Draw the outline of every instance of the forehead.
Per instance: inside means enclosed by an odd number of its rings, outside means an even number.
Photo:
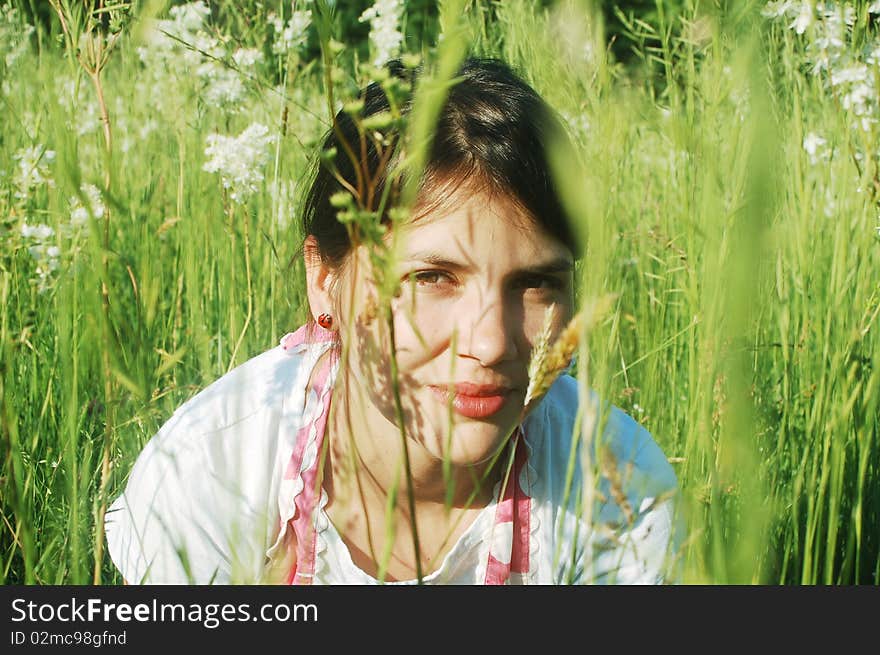
[[[404,258],[416,252],[457,253],[496,260],[509,259],[530,261],[564,257],[572,259],[570,249],[554,237],[511,195],[480,186],[462,184],[452,189],[446,188],[425,195],[416,206],[411,220],[399,227],[401,254]]]

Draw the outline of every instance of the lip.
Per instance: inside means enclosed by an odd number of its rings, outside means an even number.
[[[457,383],[441,386],[429,385],[430,389],[439,400],[446,406],[451,405],[456,412],[466,417],[475,419],[486,418],[498,413],[504,406],[512,390],[510,387],[494,385],[485,385],[470,383]]]

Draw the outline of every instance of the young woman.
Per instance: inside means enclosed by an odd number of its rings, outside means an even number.
[[[387,322],[377,309],[378,283],[367,246],[352,242],[350,228],[338,219],[341,191],[366,189],[357,169],[378,171],[379,186],[392,183],[392,158],[381,157],[369,138],[355,160],[342,154],[360,139],[355,122],[343,111],[322,147],[338,156],[319,166],[304,208],[306,283],[312,320],[271,349],[227,374],[182,406],[141,452],[124,491],[107,514],[106,529],[110,555],[128,583],[231,583],[360,584],[418,582],[449,584],[656,583],[674,581],[677,538],[675,511],[676,477],[648,432],[615,407],[585,449],[578,418],[579,392],[575,379],[562,374],[532,410],[523,416],[533,348],[549,327],[551,344],[573,314],[573,266],[579,251],[553,184],[545,150],[560,131],[551,111],[530,87],[499,61],[470,59],[462,67],[441,112],[410,218],[389,228],[384,240],[395,240],[394,276],[401,282]],[[363,117],[376,116],[390,108],[383,88],[374,83],[363,93]],[[406,75],[396,64],[391,75]]]

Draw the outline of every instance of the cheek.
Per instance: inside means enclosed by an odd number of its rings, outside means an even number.
[[[412,297],[401,297],[392,304],[397,350],[402,365],[406,364],[410,368],[421,364],[434,357],[448,347],[456,327],[454,321],[455,309],[452,303],[441,301],[429,301],[424,299],[413,301]]]
[[[392,302],[395,349],[398,371],[404,390],[411,381],[410,375],[423,366],[433,361],[449,347],[451,335],[455,327],[450,320],[451,311],[440,304],[423,303],[416,312],[413,306],[398,299]],[[356,304],[345,312],[345,308],[341,308],[345,323],[341,329],[343,342],[350,343],[349,361],[356,368],[366,390],[391,388],[391,335],[382,312],[375,303],[368,302]]]
[[[523,332],[526,340],[531,348],[536,343],[545,325],[547,305],[543,303],[535,303],[530,306],[527,302],[523,318]],[[554,343],[559,334],[572,318],[572,308],[570,303],[557,303],[551,323],[550,345]]]

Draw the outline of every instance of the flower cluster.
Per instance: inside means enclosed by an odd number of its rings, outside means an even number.
[[[105,210],[100,190],[94,185],[90,184],[84,184],[81,188],[82,196],[87,201],[84,205],[80,196],[74,196],[69,199],[71,210],[69,223],[71,231],[84,227],[88,222],[90,216],[96,219],[102,218]]]
[[[867,31],[861,31],[857,24],[866,27],[859,19],[860,13],[852,3],[815,2],[783,0],[768,3],[763,10],[763,15],[775,21],[780,21],[797,35],[803,47],[807,72],[821,78],[825,90],[845,113],[854,134],[848,152],[862,168],[867,161],[880,159],[875,137],[880,114],[880,99],[877,85],[880,78],[880,40],[875,36],[880,18],[880,0],[858,7],[872,24]],[[839,149],[830,144],[827,139],[815,131],[809,131],[803,138],[802,146],[812,166],[833,162]],[[822,211],[826,217],[833,217],[838,210],[836,195],[831,185],[825,185]],[[857,179],[859,193],[864,192],[864,183]]]
[[[229,197],[235,202],[241,204],[253,193],[257,191],[258,185],[263,179],[262,168],[269,158],[270,146],[275,140],[274,135],[270,135],[267,127],[257,122],[246,128],[237,138],[216,134],[208,135],[205,155],[208,159],[202,169],[206,171],[220,174],[223,187],[230,191]]]
[[[827,161],[830,157],[831,153],[827,144],[827,140],[814,132],[810,132],[803,140],[803,147],[809,157],[811,165],[815,165],[822,161]]]
[[[375,4],[364,11],[359,18],[360,22],[370,22],[369,39],[374,52],[373,64],[378,67],[382,66],[399,53],[404,38],[399,28],[404,9],[404,4],[402,0],[376,0]]]
[[[67,114],[68,120],[67,125],[69,130],[80,136],[97,132],[101,127],[99,107],[92,89],[86,84],[71,78],[58,78],[55,83],[57,99],[62,109]]]
[[[291,15],[286,24],[282,19],[273,13],[268,16],[275,32],[272,47],[272,53],[279,55],[284,55],[301,47],[307,42],[308,32],[312,19],[311,10],[293,10]]]
[[[202,0],[170,8],[170,19],[152,21],[145,35],[145,45],[137,48],[137,53],[142,62],[149,67],[159,67],[168,64],[176,64],[178,68],[193,69],[204,61],[204,54],[215,57],[222,57],[225,52],[218,40],[210,36],[205,30],[205,20],[210,17],[210,10]]]
[[[868,132],[877,122],[879,113],[876,69],[880,63],[880,41],[876,40],[862,48],[854,48],[853,43],[853,28],[857,19],[856,8],[850,3],[818,2],[783,0],[777,0],[766,5],[762,12],[767,18],[786,21],[786,25],[805,40],[805,50],[813,75],[823,75],[828,88],[838,97],[842,107],[854,117],[856,126]],[[880,1],[875,0],[866,9],[876,22],[880,16]]]
[[[103,218],[105,207],[100,189],[91,184],[83,184],[79,193],[69,199],[70,214],[69,221],[60,224],[57,231],[44,223],[34,224],[23,222],[18,231],[32,259],[36,262],[35,277],[30,283],[37,287],[38,292],[43,293],[51,288],[55,273],[59,270],[62,255],[75,260],[81,246],[80,237],[84,234],[83,229],[92,215],[97,221]]]
[[[15,6],[9,5],[0,6],[0,49],[4,54],[4,62],[7,67],[12,67],[19,58],[27,51],[30,37],[36,29],[27,22]]]
[[[37,286],[38,291],[42,293],[50,288],[52,275],[59,267],[61,251],[58,246],[49,242],[56,235],[53,229],[45,224],[31,225],[23,222],[20,231],[22,237],[28,245],[28,252],[36,262],[36,278],[33,283]]]
[[[262,53],[253,49],[237,49],[231,57],[235,65],[233,69],[214,60],[207,60],[197,67],[196,72],[204,84],[203,98],[209,105],[231,108],[236,108],[246,95],[246,89],[242,75],[251,75],[258,62],[262,61]]]
[[[15,197],[19,199],[27,199],[34,189],[42,185],[55,186],[48,167],[55,161],[56,153],[38,144],[33,146],[20,149],[13,154],[13,160],[17,162],[16,170],[13,176],[13,182],[16,188]]]
[[[137,49],[138,55],[148,70],[154,73],[153,87],[169,83],[166,78],[171,70],[182,81],[194,75],[201,86],[202,96],[208,105],[233,110],[239,109],[247,91],[244,79],[253,74],[255,67],[262,59],[262,53],[254,49],[240,48],[230,54],[221,40],[209,33],[206,22],[210,15],[210,8],[201,0],[170,8],[170,19],[152,21],[147,33],[146,44]],[[178,91],[171,89],[165,89],[149,95],[159,98],[173,97]]]

